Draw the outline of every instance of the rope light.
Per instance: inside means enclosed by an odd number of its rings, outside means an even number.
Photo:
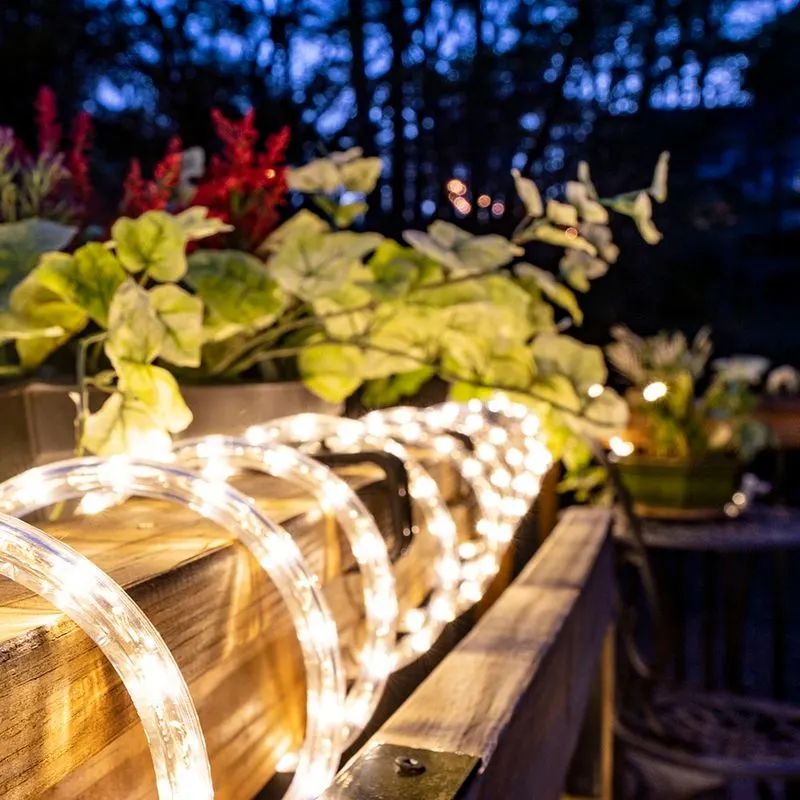
[[[154,767],[159,798],[163,800],[210,800],[213,796],[210,769],[198,717],[182,675],[158,632],[122,588],[90,561],[63,543],[22,521],[0,514],[0,573],[44,598],[75,622],[101,649],[120,677],[130,696],[144,729]]]
[[[406,635],[399,640],[395,655],[395,668],[402,668],[430,649],[445,627],[457,615],[460,583],[460,566],[458,558],[456,525],[432,477],[406,450],[400,443],[386,436],[370,435],[361,421],[316,414],[299,414],[249,428],[246,434],[247,440],[252,443],[278,442],[296,445],[315,445],[323,442],[333,452],[353,452],[364,446],[388,452],[403,460],[409,477],[409,492],[422,514],[427,529],[436,540],[438,551],[434,566],[436,583],[427,602],[421,607],[412,610],[410,618],[413,622],[409,625],[409,613],[404,616]]]
[[[345,706],[345,738],[347,745],[358,736],[372,716],[394,667],[397,617],[398,613],[395,583],[384,540],[374,519],[353,490],[329,468],[295,449],[276,443],[257,445],[232,437],[213,436],[179,442],[173,451],[181,465],[196,469],[208,480],[227,481],[240,469],[254,470],[287,480],[300,486],[316,497],[322,509],[334,514],[346,536],[362,574],[365,615],[365,641],[358,658],[359,672],[347,695]]]
[[[53,504],[83,497],[92,492],[118,497],[140,496],[177,503],[201,514],[237,536],[268,573],[290,611],[303,654],[307,680],[307,715],[305,740],[298,759],[297,773],[285,796],[293,800],[311,800],[325,789],[336,774],[344,742],[344,676],[335,624],[314,575],[307,570],[299,550],[289,534],[258,511],[248,498],[227,485],[170,465],[118,457],[107,459],[83,458],[59,462],[32,469],[0,484],[0,511],[21,517]],[[139,684],[141,701],[145,707],[162,701],[163,689],[159,673],[148,668]],[[206,794],[186,793],[163,795],[188,800],[211,795],[210,786]],[[83,590],[84,580],[77,573],[70,576],[73,592]],[[202,748],[202,737],[192,744],[196,760],[197,747]],[[172,764],[173,770],[184,769],[183,761]]]

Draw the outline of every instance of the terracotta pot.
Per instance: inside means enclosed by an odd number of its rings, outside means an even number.
[[[645,517],[664,518],[705,518],[723,515],[725,506],[737,489],[741,466],[735,458],[725,455],[712,455],[692,460],[660,458],[638,455],[634,455],[618,461],[620,477],[633,499],[636,512]]]
[[[75,386],[33,381],[0,390],[0,417],[3,421],[3,442],[0,454],[0,480],[34,466],[68,457],[74,452],[74,435],[75,405],[68,396]],[[340,414],[340,407],[325,402],[309,392],[301,382],[277,382],[219,385],[189,385],[182,387],[184,398],[194,414],[194,420],[182,437],[215,434],[238,434],[250,426],[285,415],[307,412]],[[90,403],[93,410],[100,406],[104,396],[93,392]]]

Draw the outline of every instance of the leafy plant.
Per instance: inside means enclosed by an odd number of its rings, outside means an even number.
[[[770,442],[769,428],[753,416],[759,401],[759,387],[765,379],[770,364],[766,359],[754,356],[738,356],[711,362],[712,374],[706,377],[712,346],[708,328],[702,328],[690,343],[681,332],[662,332],[653,337],[643,339],[622,326],[612,329],[615,342],[607,347],[609,362],[633,384],[627,395],[633,414],[632,429],[640,450],[645,454],[669,458],[698,458],[714,452],[730,453],[747,462]],[[784,366],[766,377],[766,385],[776,387],[790,377]],[[699,384],[707,378],[705,391],[699,391]]]
[[[619,256],[608,226],[611,211],[631,215],[648,242],[659,238],[650,218],[650,198],[664,200],[667,159],[661,157],[651,189],[601,200],[583,164],[577,181],[567,183],[564,201],[543,202],[535,184],[517,173],[514,177],[527,213],[512,237],[472,234],[450,223],[436,220],[426,231],[406,231],[403,243],[352,229],[367,210],[366,199],[380,179],[381,161],[353,148],[287,172],[287,186],[306,195],[319,214],[304,207],[251,249],[199,249],[194,242],[237,234],[238,219],[200,205],[176,212],[175,162],[169,162],[137,196],[163,206],[116,220],[109,242],[84,245],[71,254],[49,251],[11,292],[6,312],[0,318],[0,333],[13,342],[20,368],[31,372],[63,347],[75,350],[80,391],[80,449],[100,453],[164,446],[192,420],[178,382],[300,377],[315,394],[337,403],[361,388],[364,400],[374,404],[395,403],[436,376],[450,383],[453,398],[482,397],[499,390],[537,409],[545,422],[551,450],[573,470],[586,469],[592,458],[581,437],[624,427],[628,406],[612,389],[602,389],[608,376],[602,353],[563,332],[583,321],[578,298]],[[554,246],[562,251],[557,275],[530,262],[530,244]],[[232,174],[243,164],[258,165],[230,152],[211,175]],[[100,410],[90,415],[88,397],[90,387],[109,395]],[[251,135],[242,146],[252,155],[254,141]]]

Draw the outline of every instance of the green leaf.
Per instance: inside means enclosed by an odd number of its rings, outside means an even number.
[[[51,251],[63,250],[77,234],[77,228],[37,218],[17,222],[0,224],[0,277],[6,291],[33,270],[42,254]]]
[[[46,336],[39,338],[18,338],[15,345],[21,366],[26,370],[31,370],[37,367],[66,342],[82,331],[88,323],[88,314],[82,309],[64,300],[56,294],[37,282],[33,274],[17,285],[11,295],[10,302],[11,313],[16,317],[21,317],[29,324],[43,328],[58,327],[63,332],[58,337]]]
[[[495,344],[486,367],[481,376],[482,380],[489,385],[510,390],[525,390],[530,386],[534,376],[534,365],[528,346],[522,342],[512,342],[504,345]]]
[[[192,420],[193,416],[181,395],[176,379],[167,369],[150,364],[136,363],[129,361],[122,361],[117,366],[119,381],[119,389],[126,397],[139,401],[149,408],[154,419],[158,420],[159,426],[172,433],[177,433],[187,428]]]
[[[531,283],[537,288],[552,302],[568,312],[576,324],[582,324],[583,315],[574,293],[567,287],[557,281],[552,274],[542,269],[526,263],[517,265],[515,271],[522,285],[525,286]]]
[[[570,379],[563,375],[557,374],[537,376],[531,384],[529,391],[536,399],[551,403],[558,407],[576,413],[580,410],[581,403],[576,391]]]
[[[587,292],[590,287],[590,281],[603,276],[608,270],[608,264],[600,258],[596,258],[580,251],[568,250],[559,263],[559,271],[569,285],[578,291]]]
[[[608,224],[608,211],[599,203],[590,197],[587,187],[583,183],[572,181],[566,183],[566,197],[568,202],[577,209],[578,215],[586,222],[596,224]]]
[[[144,271],[155,280],[162,282],[177,282],[184,277],[187,267],[185,248],[186,241],[183,229],[176,218],[163,211],[148,211],[136,219],[124,217],[117,220],[112,227],[112,236],[116,244],[117,255],[124,268],[133,274]]]
[[[259,254],[273,253],[289,241],[307,238],[317,234],[325,233],[330,231],[330,225],[314,213],[306,209],[301,209],[280,226],[272,232],[258,249]]]
[[[606,387],[599,397],[591,399],[585,407],[582,416],[568,420],[570,427],[584,436],[597,439],[621,432],[627,427],[629,419],[629,408],[624,399],[612,389]]]
[[[335,212],[333,217],[335,225],[339,228],[349,228],[357,219],[365,214],[369,208],[368,204],[364,202],[354,202],[349,204],[339,205]]]
[[[155,438],[166,448],[169,444],[169,437],[160,427],[150,408],[140,401],[117,392],[109,397],[99,411],[89,416],[86,420],[81,444],[89,451],[98,455],[109,455],[142,452],[143,448]]]
[[[515,256],[523,255],[524,250],[504,237],[497,235],[475,236],[450,223],[438,220],[428,227],[427,234],[420,231],[406,231],[402,234],[406,242],[423,254],[442,264],[455,276],[483,273],[497,269],[511,262]]]
[[[597,254],[595,247],[575,231],[574,227],[565,230],[544,221],[536,221],[518,235],[517,242],[541,241],[559,247],[570,248],[584,251],[593,256]]]
[[[422,364],[434,360],[439,348],[437,337],[441,327],[436,311],[423,306],[410,306],[398,303],[391,303],[381,307],[372,320],[364,355],[363,378],[374,379],[415,370]]]
[[[334,193],[341,185],[341,176],[338,168],[331,160],[323,158],[314,161],[304,166],[287,170],[286,178],[288,187],[295,191],[311,194],[317,193],[330,194]]]
[[[362,194],[369,194],[373,191],[382,172],[383,162],[379,157],[369,157],[352,160],[340,166],[339,170],[342,184],[350,191]]]
[[[72,255],[60,253],[48,253],[41,258],[39,265],[31,275],[38,284],[48,289],[63,300],[86,311],[91,318],[102,327],[107,327],[110,304],[117,290],[126,279],[126,274],[119,261],[100,243],[90,243],[80,248]]]
[[[651,186],[648,191],[652,198],[658,203],[664,203],[667,198],[668,189],[667,185],[669,165],[670,153],[665,151],[660,154],[655,168]]]
[[[591,178],[589,164],[585,161],[580,161],[578,167],[578,181],[586,187],[587,197],[592,200],[596,201],[600,198]]]
[[[324,317],[323,324],[327,332],[335,339],[350,339],[365,333],[373,315],[372,310],[363,308],[372,301],[372,294],[358,282],[357,277],[359,273],[368,278],[370,274],[366,266],[353,271],[356,279],[341,286],[332,294],[318,298],[312,302],[312,308],[315,315]],[[355,309],[350,313],[345,313],[351,309]]]
[[[364,356],[356,346],[322,342],[307,345],[298,358],[298,368],[303,381],[309,389],[323,399],[335,403],[342,402],[354,392],[362,382]]]
[[[608,376],[602,350],[598,347],[586,345],[568,336],[557,334],[544,333],[535,338],[531,350],[540,375],[556,375],[566,377],[575,388],[579,396],[584,397],[589,387],[595,384],[604,385]]]
[[[652,204],[649,194],[645,191],[639,191],[620,195],[603,202],[610,207],[621,214],[631,217],[635,223],[643,239],[649,244],[657,244],[663,237],[652,221]]]
[[[203,303],[201,299],[191,295],[176,285],[159,285],[149,291],[150,302],[165,330],[165,336],[160,353],[160,357],[176,366],[195,367],[200,366],[203,325]]]
[[[29,340],[43,338],[56,339],[61,337],[66,332],[58,325],[43,326],[37,325],[33,320],[19,316],[9,311],[0,311],[0,343],[17,340]]]
[[[150,363],[159,355],[165,339],[166,331],[153,306],[148,292],[131,279],[127,279],[120,287],[114,297],[109,314],[108,335],[105,345],[106,353],[118,371],[121,362]]]
[[[557,225],[567,227],[577,227],[578,223],[578,213],[575,207],[553,200],[548,200],[547,205],[547,219]]]
[[[398,404],[402,398],[412,396],[418,393],[426,383],[435,376],[436,370],[429,366],[423,366],[412,371],[388,377],[367,381],[361,399],[364,405],[369,408],[389,407]]]
[[[527,215],[534,218],[541,217],[544,212],[541,196],[534,182],[527,178],[523,177],[518,169],[512,169],[511,173],[513,177],[517,193],[523,201]]]
[[[216,324],[218,334],[221,326],[233,324],[255,330],[260,330],[274,323],[287,307],[287,299],[262,262],[254,257],[240,251],[198,251],[190,257],[186,282],[202,300]]]
[[[234,227],[215,217],[208,217],[209,208],[200,206],[194,206],[174,216],[174,220],[183,237],[185,242],[202,239],[223,233],[234,231]]]
[[[448,399],[454,402],[465,403],[472,399],[487,400],[495,393],[495,389],[468,382],[460,381],[452,384],[448,392]]]
[[[285,291],[301,299],[310,301],[322,296],[331,294],[348,281],[353,270],[361,264],[361,259],[376,248],[383,239],[382,235],[369,233],[337,232],[328,234],[319,234],[300,240],[289,240],[269,262],[269,271]]]

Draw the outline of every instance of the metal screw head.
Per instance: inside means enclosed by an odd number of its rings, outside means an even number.
[[[394,759],[395,766],[398,773],[405,776],[415,776],[424,773],[426,769],[425,765],[417,759],[410,756],[399,756]]]

